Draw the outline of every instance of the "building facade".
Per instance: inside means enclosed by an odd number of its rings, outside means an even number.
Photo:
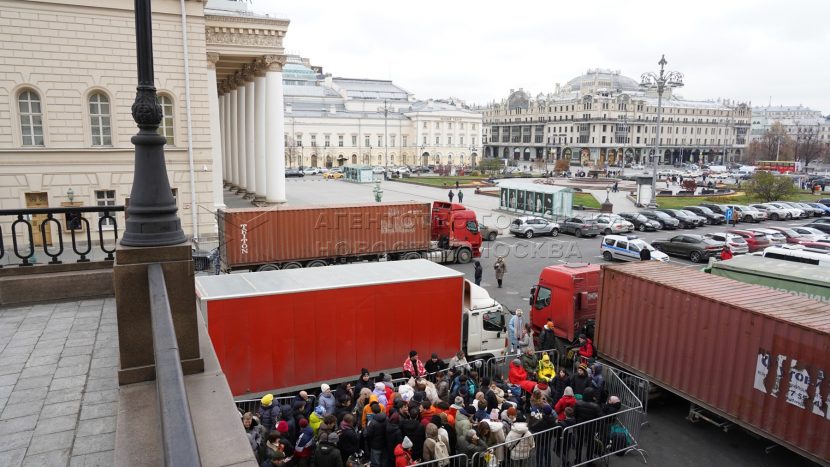
[[[750,140],[755,141],[761,139],[775,124],[780,124],[787,135],[794,138],[803,133],[821,134],[821,128],[825,123],[825,119],[820,112],[801,105],[797,106],[775,106],[753,107]]]
[[[131,138],[138,131],[130,112],[136,94],[135,21],[132,0],[113,0],[103,4],[81,0],[24,1],[0,0],[0,126],[8,131],[0,131],[0,206],[4,209],[71,206],[129,205],[135,154]],[[224,146],[223,131],[220,91],[223,104],[251,64],[260,61],[269,67],[265,72],[277,73],[281,65],[282,41],[289,21],[256,16],[246,11],[244,3],[225,0],[184,1],[184,12],[178,0],[154,0],[153,5],[154,75],[164,117],[159,130],[167,139],[165,150],[168,175],[186,235],[195,239],[216,237],[215,209],[222,206],[223,169],[231,151]],[[97,217],[87,215],[92,230],[97,231]],[[0,225],[8,242],[10,225]],[[124,225],[124,212],[116,216],[119,227]]]
[[[443,165],[470,166],[475,164],[481,150],[482,115],[457,100],[418,100],[409,92],[388,80],[355,79],[334,77],[320,72],[299,56],[288,56],[283,73],[285,100],[285,162],[287,167],[331,167],[349,165],[368,165],[390,167],[405,165]]]
[[[739,160],[747,147],[751,115],[749,103],[725,101],[697,101],[684,99],[667,88],[664,92],[662,102],[661,134],[658,142],[656,134],[658,96],[655,91],[644,91],[637,82],[617,71],[593,69],[561,86],[557,84],[554,92],[533,97],[523,89],[511,90],[508,98],[484,107],[484,157],[504,159],[519,165],[529,165],[535,162],[550,163],[562,157],[582,166],[599,168],[648,163],[655,146],[663,164],[675,164],[687,162],[716,163]]]

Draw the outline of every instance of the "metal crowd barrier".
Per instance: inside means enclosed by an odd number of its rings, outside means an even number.
[[[491,446],[484,452],[474,454],[469,465],[473,467],[549,467],[555,465],[557,443],[559,438],[560,427],[556,427],[536,433],[527,432],[522,438]]]
[[[257,399],[250,399],[236,400],[235,402],[238,410],[242,413],[250,412],[255,415],[256,415],[261,403],[261,398]],[[282,396],[274,397],[272,404],[276,404],[279,406],[289,404],[298,396],[296,395],[291,395],[289,396]],[[312,395],[308,396],[307,406],[310,405],[313,409],[316,404],[316,396]]]
[[[470,466],[470,462],[468,456],[464,454],[457,454],[447,458],[434,460],[423,462],[418,462],[417,466],[421,467],[425,466],[432,467],[441,467],[445,466],[450,467],[466,467]]]

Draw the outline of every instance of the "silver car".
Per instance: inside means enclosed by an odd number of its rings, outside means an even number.
[[[809,217],[809,213],[799,206],[793,203],[782,201],[777,201],[773,203],[766,203],[769,204],[773,204],[778,206],[782,206],[789,209],[793,210],[793,218],[805,218]]]
[[[770,243],[771,246],[779,245],[787,243],[787,239],[780,231],[772,229],[764,228],[749,228],[748,230],[765,234]]]
[[[714,240],[728,244],[731,252],[734,254],[745,254],[749,252],[749,248],[748,244],[744,238],[736,234],[728,233],[711,233],[705,235],[705,236]]]
[[[788,219],[792,217],[792,213],[782,208],[775,206],[771,204],[752,204],[749,206],[754,208],[767,213],[768,219],[775,221]]]
[[[595,219],[602,233],[606,235],[625,233],[634,232],[634,224],[630,222],[618,215],[610,214],[604,214],[596,217]]]
[[[522,236],[526,238],[531,238],[537,235],[545,235],[558,236],[560,229],[558,224],[539,217],[525,216],[515,219],[510,225],[509,232],[517,236]]]

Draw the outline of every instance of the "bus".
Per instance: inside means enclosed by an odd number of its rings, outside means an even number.
[[[758,161],[756,164],[757,170],[760,170],[772,172],[777,172],[782,174],[787,173],[793,173],[797,171],[797,162],[793,161]]]

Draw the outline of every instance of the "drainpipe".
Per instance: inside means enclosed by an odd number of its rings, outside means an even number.
[[[187,123],[187,144],[191,198],[191,219],[193,232],[192,240],[198,244],[199,233],[197,211],[197,205],[192,134],[191,95],[190,86],[189,59],[187,27],[185,3],[184,0],[180,0],[182,31],[184,62],[185,86],[186,119]]]

